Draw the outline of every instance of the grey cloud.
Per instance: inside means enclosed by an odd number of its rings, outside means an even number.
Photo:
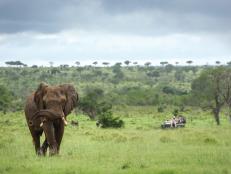
[[[231,0],[186,0],[103,0],[69,0],[65,1],[61,0],[6,0],[8,1],[0,0],[0,33],[11,33],[31,31],[55,33],[64,30],[74,29],[103,31],[107,32],[135,34],[142,34],[153,35],[188,32],[230,32],[231,28],[230,20],[231,16],[230,8],[231,4]]]
[[[109,0],[102,0],[103,3],[102,3],[106,10],[108,10],[115,13],[124,13],[133,11],[148,10],[159,10],[172,13],[178,13],[182,14],[187,13],[198,13],[208,15],[213,15],[218,16],[216,15],[222,16],[231,15],[230,10],[231,1],[229,0],[141,0],[119,0],[115,1]]]
[[[161,31],[165,32],[166,30],[170,32],[208,32],[212,31],[219,32],[230,31],[231,23],[230,25],[231,11],[230,12],[231,0],[205,0],[201,1],[197,0],[141,0],[143,1],[137,0],[116,1],[117,3],[114,1],[103,0],[103,5],[105,10],[113,15],[119,15],[123,14],[136,13],[145,14],[144,19],[150,17],[150,23],[153,25],[150,25],[153,29],[160,28]],[[142,20],[139,24],[142,25]]]
[[[70,26],[72,21],[68,20],[71,18],[74,19],[75,15],[79,15],[78,7],[80,7],[79,1],[73,1],[51,0],[19,0],[21,1],[15,0],[9,0],[4,2],[0,2],[0,32],[22,32],[27,31],[50,32],[56,32],[66,28]],[[76,10],[75,12],[72,10]]]

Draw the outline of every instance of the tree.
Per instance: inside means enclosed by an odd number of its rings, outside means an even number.
[[[137,65],[139,63],[137,62],[133,62],[133,65]]]
[[[60,66],[61,70],[63,68],[69,68],[69,65],[67,64],[61,64]]]
[[[163,66],[169,63],[166,61],[164,61],[159,63]]]
[[[34,68],[38,68],[38,66],[37,65],[33,65],[30,67]]]
[[[108,110],[112,108],[111,104],[107,103],[104,100],[103,102],[104,95],[104,91],[101,89],[97,88],[91,89],[92,88],[87,88],[85,92],[86,93],[84,97],[80,100],[79,106],[78,106],[80,110],[81,110],[86,114],[92,119],[95,119],[96,117],[97,116],[103,112],[107,111]]]
[[[175,73],[175,79],[178,81],[184,82],[185,78],[185,75],[182,69],[177,69]]]
[[[227,62],[227,65],[230,66],[231,66],[231,61]]]
[[[51,68],[52,66],[53,68],[54,63],[55,62],[50,61],[49,63]]]
[[[151,64],[151,62],[146,62],[144,65],[147,67],[149,67]]]
[[[12,94],[5,86],[1,85],[0,86],[0,95],[1,93],[0,98],[0,111],[3,111],[5,114],[7,110],[9,110],[13,99],[13,95]]]
[[[130,66],[128,65],[132,62],[128,60],[127,60],[123,62],[127,65],[125,66]]]
[[[165,67],[167,73],[173,72],[172,71],[174,68],[175,67],[171,64],[167,64]]]
[[[98,63],[99,62],[95,61],[92,63],[96,66]]]
[[[229,68],[225,68],[224,71],[222,78],[222,82],[221,87],[222,85],[222,90],[221,92],[223,96],[224,100],[227,105],[229,110],[229,115],[228,113],[230,122],[231,124],[231,69]]]
[[[219,61],[214,62],[218,65],[222,62]]]
[[[102,64],[106,66],[107,66],[111,63],[107,62],[103,62]]]
[[[20,61],[8,61],[4,63],[11,66],[24,66],[22,67],[28,66]]]
[[[61,73],[61,71],[57,68],[52,68],[50,71],[51,74],[53,75]]]
[[[152,78],[156,78],[160,77],[160,75],[159,71],[155,71],[157,70],[146,73],[147,75],[148,76]]]
[[[124,78],[124,74],[121,69],[121,64],[120,63],[116,63],[112,68],[112,72],[115,74],[114,77],[113,83],[115,84],[120,83],[118,82]]]
[[[77,61],[75,62],[76,66],[79,66],[81,64],[79,63],[81,62]]]
[[[193,61],[189,60],[185,62],[190,65],[194,62]]]
[[[222,87],[224,71],[223,67],[219,67],[214,69],[211,68],[204,71],[198,78],[194,80],[191,87],[192,89],[193,98],[195,98],[197,103],[200,103],[200,105],[205,105],[201,107],[207,107],[211,109],[214,115],[215,120],[218,126],[219,124],[220,126],[220,119],[219,115],[221,108],[224,104],[224,98],[221,91],[222,91],[223,85]]]
[[[123,64],[121,62],[117,62],[117,64],[116,62],[114,66],[119,66],[119,67]]]

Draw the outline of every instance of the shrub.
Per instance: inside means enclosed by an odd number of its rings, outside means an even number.
[[[183,90],[168,86],[164,86],[162,89],[162,92],[166,94],[181,95],[186,95],[187,93],[187,91],[183,91]]]
[[[107,112],[102,112],[99,116],[99,118],[97,122],[97,126],[99,126],[103,128],[108,128],[110,127],[115,128],[119,128],[124,126],[124,121],[122,120],[118,117],[113,117],[112,112],[110,111],[105,111]]]
[[[175,116],[177,116],[179,114],[179,110],[178,109],[174,109],[173,114]]]
[[[157,109],[158,112],[160,113],[164,112],[164,107],[163,106],[159,106]]]
[[[186,111],[185,110],[185,106],[184,105],[180,105],[179,110],[182,112]]]
[[[1,93],[0,98],[0,111],[4,111],[2,112],[6,113],[6,111],[10,110],[13,99],[13,95],[11,91],[9,91],[7,87],[2,85],[0,85],[0,95]]]

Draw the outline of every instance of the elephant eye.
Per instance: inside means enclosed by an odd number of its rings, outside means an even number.
[[[66,93],[62,90],[60,91],[61,95],[64,95]]]

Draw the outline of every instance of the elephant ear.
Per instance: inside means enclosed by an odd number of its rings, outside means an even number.
[[[34,95],[34,101],[38,109],[42,109],[44,108],[43,101],[43,96],[45,92],[45,90],[48,86],[47,84],[43,83],[41,83],[38,87]]]
[[[63,84],[65,85],[60,85],[60,86],[65,92],[67,99],[64,109],[64,112],[65,116],[66,116],[71,113],[71,112],[77,105],[78,99],[78,95],[73,85],[67,84]]]

